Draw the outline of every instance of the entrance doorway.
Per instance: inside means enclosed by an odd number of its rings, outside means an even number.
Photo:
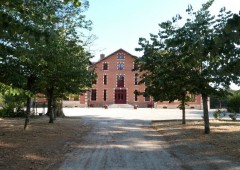
[[[115,103],[118,104],[126,104],[126,89],[116,89],[115,92]]]

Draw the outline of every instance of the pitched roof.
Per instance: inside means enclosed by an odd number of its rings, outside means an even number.
[[[124,51],[122,52],[126,53],[135,59],[137,58],[137,57],[133,55],[121,48],[119,49],[107,56],[102,59],[101,58],[98,62],[92,63],[92,66],[97,64],[101,62],[111,56],[120,51]]]

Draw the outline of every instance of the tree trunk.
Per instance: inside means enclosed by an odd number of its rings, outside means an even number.
[[[56,111],[56,116],[59,117],[65,117],[64,113],[63,112],[63,106],[62,101],[61,99],[58,103],[57,101],[57,105],[55,106],[57,106]]]
[[[30,120],[28,119],[30,119],[31,105],[31,97],[28,96],[27,98],[26,109],[26,113],[24,127],[24,129],[25,131],[28,125]],[[32,91],[32,87],[35,80],[34,76],[32,75],[30,75],[27,80],[27,89],[28,91]]]
[[[202,94],[203,107],[204,117],[204,122],[205,130],[205,134],[209,134],[210,132],[209,116],[208,111],[208,102],[207,104],[208,96],[206,94]]]
[[[57,116],[56,115],[56,108],[57,107],[53,106],[53,117],[55,121],[56,119]]]
[[[53,98],[53,109],[54,119],[55,121],[57,117],[58,107],[58,103],[56,98]]]
[[[53,87],[49,89],[47,89],[48,97],[48,109],[49,119],[49,123],[54,123],[53,107],[53,106]]]
[[[52,106],[48,104],[50,103],[48,101],[47,103],[47,110],[46,115],[49,116],[50,116],[49,111],[52,109],[50,107]]]
[[[30,120],[29,121],[30,117],[31,105],[31,97],[27,97],[26,112],[25,121],[24,125],[24,129],[25,131],[28,125]]]
[[[183,100],[182,103],[183,107],[182,105],[182,124],[185,125],[186,123],[186,113],[185,104],[185,100]]]
[[[185,95],[184,93],[184,98],[182,100],[182,124],[186,124],[186,120],[185,107]]]
[[[223,100],[219,99],[219,109],[222,109],[222,101]]]

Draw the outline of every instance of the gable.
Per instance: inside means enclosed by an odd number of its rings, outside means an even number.
[[[113,62],[114,60],[119,61],[119,62],[124,61],[124,62],[129,60],[132,61],[133,61],[138,57],[134,56],[126,51],[122,49],[120,49],[116,51],[107,56],[101,60],[93,64],[91,67],[96,67],[98,65],[102,65],[103,62]]]

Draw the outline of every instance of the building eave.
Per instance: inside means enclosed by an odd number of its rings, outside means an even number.
[[[98,61],[94,63],[92,63],[91,67],[95,66],[96,65],[101,62],[102,62],[116,53],[120,51],[122,51],[131,56],[132,58],[137,59],[137,57],[131,54],[125,50],[121,48],[112,53],[108,55],[102,59],[101,59]]]

